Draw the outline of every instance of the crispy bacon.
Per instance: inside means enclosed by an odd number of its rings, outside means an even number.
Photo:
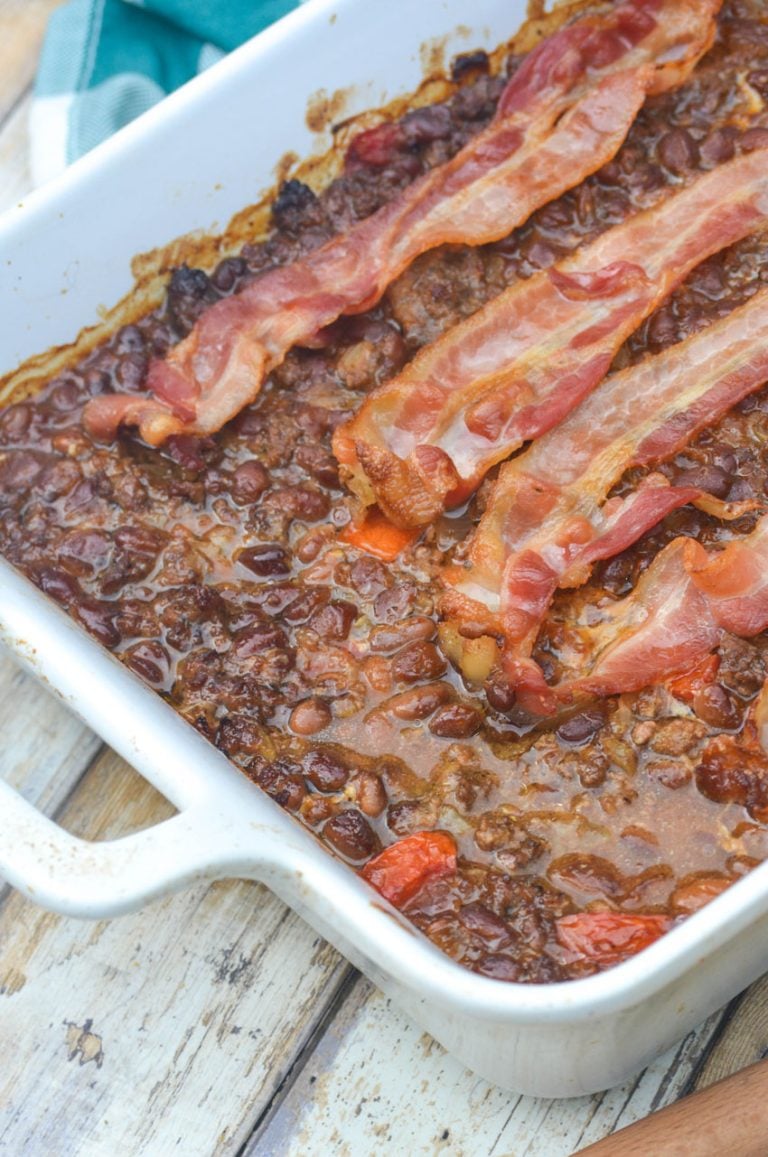
[[[698,262],[768,223],[768,168],[763,150],[725,164],[658,205],[609,230],[558,265],[510,288],[416,357],[402,373],[370,394],[355,417],[335,433],[334,449],[344,469],[345,481],[366,503],[377,502],[392,521],[404,526],[424,526],[447,508],[465,501],[491,467],[531,438],[538,437],[564,418],[603,378],[623,341]]]
[[[580,630],[578,668],[580,673],[552,687],[545,684],[539,672],[531,672],[527,680],[518,684],[518,699],[528,710],[546,714],[586,696],[600,696],[635,690],[669,679],[696,666],[716,648],[726,632],[742,637],[752,637],[768,627],[768,516],[762,517],[751,534],[731,541],[720,551],[709,552],[692,538],[677,538],[667,546],[641,576],[633,593],[602,610],[602,620]]]
[[[504,669],[513,686],[529,685],[542,675],[528,656],[556,587],[576,586],[585,581],[594,562],[622,551],[673,509],[690,501],[721,517],[732,517],[745,511],[745,504],[725,505],[691,487],[672,487],[662,475],[651,474],[628,497],[605,499],[628,466],[650,464],[674,453],[694,434],[768,379],[768,293],[766,289],[721,321],[659,355],[607,378],[566,420],[501,469],[482,518],[471,541],[466,566],[453,566],[444,573],[443,613],[466,635],[496,634],[505,640]]]
[[[660,92],[685,78],[714,37],[714,18],[722,0],[626,0],[601,16],[585,16],[539,44],[506,86],[495,119],[451,160],[425,174],[375,214],[294,264],[269,272],[236,295],[215,304],[203,314],[189,335],[162,360],[153,361],[146,381],[154,399],[132,395],[93,400],[85,410],[86,427],[97,436],[112,437],[120,423],[137,424],[146,442],[158,445],[173,433],[210,434],[255,398],[267,373],[282,361],[290,347],[307,341],[342,314],[369,309],[390,283],[418,254],[446,242],[480,244],[501,238],[543,204],[584,179],[616,153],[647,92]]]

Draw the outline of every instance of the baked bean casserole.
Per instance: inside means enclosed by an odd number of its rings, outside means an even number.
[[[591,974],[635,954],[768,856],[768,758],[765,741],[768,556],[768,12],[757,0],[621,0],[566,6],[527,55],[470,53],[453,61],[451,96],[354,135],[340,176],[322,190],[288,179],[273,202],[271,231],[208,271],[182,266],[172,272],[163,306],[117,332],[74,367],[0,411],[0,546],[1,552],[449,955],[477,973],[507,981],[550,982]]]

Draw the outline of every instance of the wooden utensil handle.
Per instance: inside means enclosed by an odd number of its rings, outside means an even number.
[[[768,1061],[761,1061],[671,1105],[579,1152],[577,1157],[765,1157],[768,1152]]]

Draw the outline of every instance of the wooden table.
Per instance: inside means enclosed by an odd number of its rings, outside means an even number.
[[[0,892],[0,1151],[14,1157],[239,1154],[243,1157],[409,1154],[563,1157],[658,1108],[762,1057],[768,1044],[767,980],[761,981],[630,1083],[595,1097],[549,1102],[508,1094],[473,1076],[417,1028],[287,908],[256,883],[232,881],[196,888],[113,922],[87,923],[46,913],[7,888]],[[0,655],[0,772],[72,832],[91,838],[113,837],[158,821],[172,811],[165,801],[5,655]],[[32,76],[46,17],[58,0],[0,0],[0,209],[22,197],[31,185],[26,158],[26,125]]]

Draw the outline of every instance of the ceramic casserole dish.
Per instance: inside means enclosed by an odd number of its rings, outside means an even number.
[[[7,880],[36,902],[67,915],[96,918],[118,915],[198,880],[238,876],[262,880],[463,1062],[490,1081],[518,1092],[549,1097],[582,1095],[623,1081],[762,973],[768,939],[768,865],[764,864],[638,956],[604,973],[568,983],[529,985],[499,982],[471,973],[448,959],[349,869],[333,857],[118,661],[103,650],[8,564],[0,560],[0,629],[6,646],[179,809],[175,817],[148,830],[112,842],[93,844],[73,837],[44,817],[7,784],[1,784],[0,869]],[[8,213],[0,223],[4,299],[0,343],[0,373],[9,372],[38,353],[70,342],[131,290],[133,258],[193,230],[214,231],[271,185],[282,156],[324,151],[330,138],[311,132],[304,113],[319,91],[344,90],[347,116],[416,90],[423,76],[424,45],[440,43],[446,56],[507,41],[526,17],[524,0],[479,0],[470,8],[456,0],[416,4],[411,0],[312,0],[173,96]]]

